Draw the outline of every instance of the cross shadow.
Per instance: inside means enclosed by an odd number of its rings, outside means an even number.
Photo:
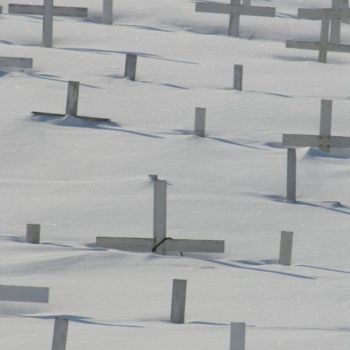
[[[244,92],[252,93],[256,93],[268,95],[279,97],[288,98],[295,98],[294,96],[278,93],[276,93],[264,91],[248,90],[244,90]]]
[[[346,274],[350,274],[350,271],[341,270],[332,268],[321,267],[317,266],[306,265],[302,264],[299,264],[294,266],[303,267],[314,269],[326,271],[339,273]]]
[[[70,322],[74,322],[84,324],[103,326],[115,327],[134,328],[146,328],[143,326],[132,325],[122,324],[117,324],[109,323],[94,321],[92,318],[75,315],[68,315],[62,314],[64,315],[57,314],[59,315],[54,315],[34,316],[30,316],[24,315],[21,317],[38,319],[45,320],[52,320],[57,318],[62,319],[69,320]]]
[[[124,24],[118,24],[118,26],[123,27],[130,27],[138,29],[154,31],[170,33],[174,33],[176,31],[172,30],[159,28],[151,26],[140,25]]]
[[[337,207],[331,207],[318,204],[309,202],[303,201],[298,200],[294,202],[292,201],[288,201],[285,197],[278,195],[262,195],[263,198],[266,198],[275,202],[289,204],[297,206],[305,206],[327,210],[338,213],[348,215],[350,215],[350,211],[347,211],[339,208],[349,209],[350,208],[346,206],[341,204],[336,206]],[[335,202],[328,202],[331,203],[337,203]]]

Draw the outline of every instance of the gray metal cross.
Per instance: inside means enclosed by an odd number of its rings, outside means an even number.
[[[154,186],[154,198],[153,221],[153,238],[137,238],[115,237],[96,237],[96,245],[100,247],[116,249],[124,251],[143,252],[152,252],[163,255],[166,255],[170,252],[191,252],[220,253],[224,252],[224,241],[214,240],[201,240],[179,239],[173,239],[166,236],[166,206],[167,202],[166,198],[167,190],[167,182],[164,180],[158,180],[158,179],[153,182]]]

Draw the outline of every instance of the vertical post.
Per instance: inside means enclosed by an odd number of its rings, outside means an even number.
[[[349,9],[349,0],[342,0],[342,9],[347,10]],[[348,19],[343,19],[343,21],[341,22],[349,24],[350,22],[350,20]]]
[[[244,323],[231,323],[231,327],[230,346],[230,350],[245,350],[245,334],[246,324]]]
[[[230,15],[229,25],[228,34],[229,36],[238,37],[239,35],[240,16],[239,9],[232,13]],[[240,5],[240,0],[231,0],[230,4],[233,5]]]
[[[196,107],[195,112],[195,119],[194,134],[197,136],[201,137],[205,137],[206,116],[206,109],[201,107]]]
[[[321,22],[321,28],[320,43],[319,58],[319,62],[326,63],[327,61],[327,55],[329,36],[329,28],[330,20],[325,18],[323,18]]]
[[[103,24],[112,25],[113,23],[114,16],[113,15],[113,0],[103,0]]]
[[[341,22],[342,22],[340,18],[333,18],[331,21],[331,27],[330,42],[333,44],[339,44],[340,42],[341,26]],[[343,8],[343,0],[332,0],[332,8],[341,11]]]
[[[294,148],[288,148],[287,151],[287,200],[295,202],[296,200],[296,149]]]
[[[240,91],[242,90],[243,82],[242,84],[243,78],[243,65],[234,65],[234,90],[238,90]]]
[[[243,5],[246,6],[251,6],[251,0],[243,0]]]
[[[322,138],[329,138],[331,136],[332,114],[332,100],[321,100],[321,111],[320,126],[320,130],[321,144],[319,148],[323,151],[328,152],[330,152],[330,148],[329,144],[326,139],[326,144],[322,145]]]
[[[67,337],[68,329],[68,321],[69,320],[56,318],[55,321],[53,338],[52,345],[52,350],[65,350],[66,348]]]
[[[153,228],[154,244],[156,245],[162,242],[166,239],[166,210],[167,184],[166,180],[155,180],[154,183],[154,199],[153,222]],[[165,247],[163,243],[154,251],[158,254],[165,255],[166,253]]]
[[[26,241],[27,243],[36,244],[40,244],[40,224],[27,224],[26,231]]]
[[[151,181],[153,182],[158,180],[158,175],[154,174],[149,174],[151,175],[148,175]]]
[[[79,82],[75,81],[69,81],[68,84],[67,100],[66,105],[66,115],[75,116],[77,116],[78,107],[79,89]]]
[[[137,55],[133,54],[127,54],[126,57],[125,72],[124,77],[125,77],[132,81],[135,81],[136,73],[137,59]]]
[[[292,261],[292,257],[293,237],[293,232],[286,231],[282,231],[281,234],[280,247],[279,260],[279,264],[281,265],[290,266]]]
[[[185,317],[186,292],[186,286],[187,282],[186,280],[182,280],[174,279],[173,282],[172,296],[171,311],[171,315],[170,319],[171,323],[182,324],[184,323]]]
[[[52,47],[53,39],[53,0],[44,0],[44,6],[43,27],[43,31],[42,42],[44,47]]]

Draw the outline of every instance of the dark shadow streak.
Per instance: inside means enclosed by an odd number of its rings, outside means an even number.
[[[175,32],[171,30],[158,28],[150,26],[140,25],[122,24],[118,24],[118,26],[123,27],[130,27],[139,29],[155,31],[170,33],[171,33]]]
[[[327,207],[320,205],[303,201],[295,201],[297,202],[288,201],[286,198],[279,195],[262,195],[263,198],[266,198],[275,202],[289,204],[297,206],[306,206],[315,208],[319,208],[347,215],[350,215],[350,212],[345,211],[340,209]]]
[[[31,318],[45,320],[57,319],[55,318],[70,320],[68,321],[86,324],[104,326],[116,327],[135,328],[146,328],[143,326],[129,325],[117,324],[98,322],[94,321],[90,318],[81,316],[73,315],[57,315],[37,316],[29,316],[23,315],[23,317],[27,318]]]
[[[267,151],[258,147],[246,145],[231,140],[223,139],[225,138],[213,137],[208,137],[206,138],[221,142],[237,146],[253,149],[258,150],[265,151]]]
[[[263,91],[248,90],[244,90],[245,92],[254,93],[258,93],[262,94],[275,96],[279,97],[290,98],[294,98],[294,96],[287,95],[278,93],[275,93]]]
[[[321,267],[308,265],[299,264],[297,265],[293,265],[299,267],[304,267],[308,268],[321,270],[325,271],[341,273],[346,274],[350,274],[350,271],[346,271],[337,269]]]
[[[199,65],[199,63],[188,61],[171,59],[162,57],[158,55],[147,53],[128,51],[110,50],[104,49],[82,48],[77,48],[61,47],[63,48],[56,47],[56,49],[72,51],[83,52],[97,53],[104,54],[120,54],[124,55],[129,54],[134,54],[140,57],[159,60],[173,62],[178,63],[182,63],[194,65]]]

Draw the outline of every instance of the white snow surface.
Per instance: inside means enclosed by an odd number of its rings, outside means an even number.
[[[350,231],[350,152],[328,155],[316,150],[305,148],[298,150],[298,203],[292,204],[285,202],[286,170],[286,151],[280,144],[283,133],[318,134],[321,99],[333,99],[333,135],[350,136],[350,54],[329,52],[328,64],[317,63],[317,52],[284,48],[286,39],[318,40],[320,22],[296,19],[297,7],[330,7],[331,0],[253,0],[254,5],[277,6],[277,18],[241,17],[241,38],[226,37],[228,16],[194,13],[195,2],[190,0],[117,0],[115,7],[115,25],[100,25],[102,0],[56,0],[57,5],[89,6],[88,20],[56,17],[54,24],[54,49],[40,48],[42,21],[40,16],[10,16],[6,14],[7,1],[0,2],[5,7],[0,19],[0,56],[34,57],[34,69],[22,71],[1,71],[0,84],[1,119],[0,124],[0,284],[8,284],[50,287],[50,304],[44,305],[0,302],[0,350],[42,350],[50,348],[55,315],[70,318],[67,350],[99,349],[148,350],[225,350],[229,348],[229,322],[247,322],[247,349],[292,350],[348,350],[350,346]],[[96,236],[152,237],[152,184],[147,174],[157,174],[168,181],[168,235],[174,238],[223,239],[226,243],[225,255],[186,254],[182,256],[163,256],[98,249],[93,246]],[[80,81],[79,114],[113,119],[111,124],[78,122],[73,118],[32,118],[31,111],[64,113],[68,80]],[[183,278],[188,280],[186,323],[180,326],[169,323],[172,278]],[[295,232],[293,267],[277,265],[281,229]],[[195,107],[207,107],[207,138],[192,137]],[[137,82],[123,79],[125,52],[138,52]],[[42,245],[31,245],[24,243],[26,223],[41,223]],[[233,64],[244,64],[244,92],[232,91]],[[350,25],[343,24],[342,41],[350,44]],[[16,1],[18,3],[41,3],[37,1]]]

